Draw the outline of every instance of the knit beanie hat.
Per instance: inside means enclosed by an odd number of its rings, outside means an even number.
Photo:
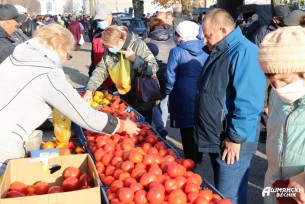
[[[180,23],[179,23],[175,30],[179,35],[181,37],[185,40],[195,40],[199,32],[199,25],[191,21],[184,21]]]
[[[266,35],[260,45],[259,54],[258,60],[262,69],[264,73],[288,73],[305,72],[305,29],[300,26],[289,26],[280,28]]]

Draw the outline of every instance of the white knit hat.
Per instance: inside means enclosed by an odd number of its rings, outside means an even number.
[[[199,25],[191,21],[184,21],[179,23],[175,30],[179,35],[181,37],[185,40],[194,40],[198,36],[199,30]]]
[[[288,73],[305,72],[305,29],[300,26],[291,26],[279,28],[265,36],[261,44],[260,45],[259,56],[258,60],[262,69],[266,73]]]

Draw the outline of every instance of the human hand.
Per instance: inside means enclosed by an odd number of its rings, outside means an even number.
[[[86,90],[85,95],[84,93],[83,97],[86,102],[88,102],[92,101],[92,97],[93,95],[92,91],[88,90]]]
[[[222,144],[223,149],[224,148],[222,156],[222,158],[220,159],[224,160],[226,159],[228,165],[233,165],[236,159],[237,162],[239,160],[240,150],[240,144],[239,144],[232,142],[227,138],[226,137]]]
[[[296,193],[296,197],[293,197],[294,201],[295,199],[298,204],[304,204],[305,202],[305,172],[303,172],[299,174],[290,178],[288,188],[296,188],[300,191]]]
[[[122,50],[121,51],[122,54],[124,54],[125,58],[132,62],[134,62],[136,57],[134,51],[129,48],[128,47],[126,51]]]
[[[130,134],[128,135],[138,134],[140,130],[137,126],[135,122],[134,122],[129,119],[125,119],[127,120],[120,120],[121,126],[119,129],[120,132],[126,131],[126,133]]]

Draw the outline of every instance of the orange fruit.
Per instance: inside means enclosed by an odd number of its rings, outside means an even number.
[[[55,148],[55,146],[54,142],[50,141],[48,141],[43,144],[43,149],[50,149]]]

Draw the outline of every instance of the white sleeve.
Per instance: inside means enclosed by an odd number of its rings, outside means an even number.
[[[72,121],[82,127],[91,131],[112,134],[118,130],[120,123],[119,119],[111,115],[101,112],[95,110],[86,102],[84,100],[72,86],[66,81],[64,72],[60,69],[54,69],[47,75],[46,79],[42,88],[42,96],[46,102],[50,105],[54,107],[67,117]]]

